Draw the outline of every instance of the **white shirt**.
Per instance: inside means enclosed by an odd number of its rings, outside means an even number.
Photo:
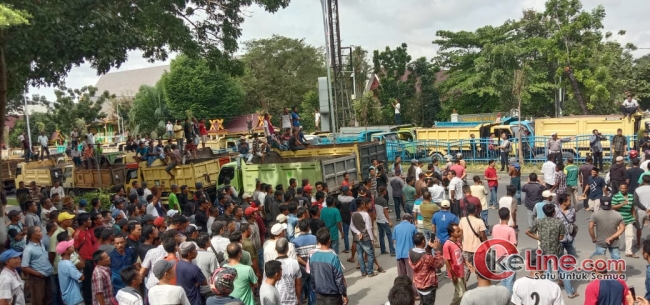
[[[287,128],[291,128],[291,114],[283,114],[281,115],[282,127],[283,129]]]
[[[141,305],[143,304],[143,300],[142,296],[132,288],[131,287],[127,287],[118,291],[116,295],[116,301],[117,299],[119,305]]]
[[[280,281],[276,283],[275,287],[276,287],[280,295],[281,303],[284,304],[294,304],[299,303],[296,294],[295,279],[302,277],[301,269],[297,260],[289,258],[276,259],[282,263],[282,277]]]
[[[211,244],[214,249],[217,253],[225,253],[227,247],[230,243],[229,239],[224,237],[220,235],[217,235],[211,238]]]
[[[171,285],[157,285],[149,289],[148,295],[149,303],[151,305],[168,305],[172,304],[177,305],[192,305],[189,301],[183,288],[179,286]]]
[[[318,122],[320,121],[321,115],[318,111],[316,114],[315,112],[315,122],[319,123]]]
[[[513,202],[516,202],[513,197],[503,196],[499,201],[499,209],[504,208],[504,207],[508,209],[510,213],[510,215],[512,215],[512,210],[514,207],[515,211],[517,209],[516,204],[513,206]],[[511,216],[510,218],[508,222],[508,226],[514,227],[514,222]]]
[[[417,166],[415,168],[415,177],[418,178],[420,173],[422,173],[423,172],[421,167]]]
[[[624,107],[637,107],[639,106],[638,102],[634,99],[631,100],[625,99],[622,104],[623,104]]]
[[[145,198],[149,196],[150,195],[152,195],[152,191],[151,193],[150,189],[146,188],[145,187],[143,191],[145,192],[143,194]]]
[[[25,140],[25,138],[22,134],[18,136],[18,140],[21,142]]]
[[[150,289],[158,284],[158,280],[153,273],[153,267],[156,262],[160,260],[163,260],[167,253],[161,244],[157,248],[151,249],[147,252],[145,257],[142,262],[141,267],[148,269],[148,275],[145,282],[146,288]]]
[[[554,185],[555,183],[555,179],[556,165],[554,162],[550,161],[546,161],[542,166],[541,171],[543,173],[544,177],[544,182],[547,184]]]
[[[515,281],[513,288],[513,293],[510,301],[515,305],[563,305],[565,304],[563,299],[561,289],[558,284],[545,279],[536,280],[529,277],[524,277]]]
[[[154,203],[152,202],[153,203],[148,203],[146,207],[146,214],[151,215],[155,217],[158,217],[159,215]]]
[[[451,191],[453,190],[455,191],[455,195],[453,199],[460,200],[463,198],[463,190],[462,192],[463,183],[462,179],[455,177],[457,176],[453,177],[449,184],[448,188],[449,190],[449,195],[451,199]]]
[[[443,199],[444,201],[444,196],[445,190],[443,189],[445,188],[440,185],[434,184],[433,186],[429,187],[428,188],[428,189],[431,194],[431,201],[435,203],[440,203]]]
[[[264,128],[265,136],[271,136],[269,122],[266,120],[264,120],[263,127]]]
[[[54,194],[59,194],[60,198],[63,198],[65,196],[64,189],[64,188],[60,186],[58,187],[52,187],[50,191],[50,198],[53,197]]]
[[[43,147],[47,147],[48,145],[48,140],[49,140],[47,136],[41,135],[38,138],[38,140],[39,144]]]
[[[12,301],[15,296],[15,305],[25,305],[24,292],[24,281],[20,277],[15,271],[11,271],[6,268],[2,268],[2,270],[0,273],[0,299],[9,300],[8,304],[12,304]]]
[[[275,249],[276,244],[276,240],[270,239],[265,242],[263,246],[264,262],[267,262],[276,259],[278,255],[277,251]],[[295,246],[293,243],[289,243],[289,249],[287,253],[288,258],[297,259],[295,248]]]
[[[167,124],[166,125],[166,131],[171,132],[173,132],[173,124],[169,123]]]
[[[44,221],[49,219],[49,213],[51,213],[53,211],[57,210],[57,208],[53,206],[49,209],[42,208],[41,215],[41,219],[44,220]]]
[[[399,114],[400,112],[400,103],[399,102],[394,105],[395,114]]]
[[[91,133],[87,133],[89,134],[86,134],[87,143],[91,145],[95,145],[95,139],[93,134]]]
[[[258,199],[259,203],[260,201],[260,206],[264,206],[264,202],[265,198],[267,195],[265,192],[260,192],[257,199]]]
[[[648,165],[650,164],[650,160],[647,160],[645,161],[640,164],[640,168],[644,170],[646,172],[648,172]]]

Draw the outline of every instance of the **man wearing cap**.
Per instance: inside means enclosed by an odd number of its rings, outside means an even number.
[[[542,194],[543,200],[537,203],[536,204],[532,214],[534,218],[538,221],[545,218],[546,217],[543,211],[543,207],[548,204],[552,204],[553,200],[553,198],[557,195],[548,190],[546,190],[542,192]]]
[[[281,238],[285,237],[286,233],[287,225],[283,223],[275,223],[271,228],[272,238],[266,241],[263,246],[264,262],[268,262],[277,258],[278,254],[275,248],[277,240]],[[296,253],[294,244],[290,243],[289,247],[288,256],[292,258],[296,259]]]
[[[200,286],[207,285],[207,281],[202,272],[201,269],[191,262],[197,257],[198,254],[195,242],[184,242],[179,245],[179,251],[182,259],[177,263],[175,268],[177,283],[177,285],[182,287],[186,294],[191,305],[202,305],[202,299],[200,291]]]
[[[618,193],[620,184],[625,183],[625,175],[626,167],[624,161],[624,157],[622,156],[615,157],[615,163],[611,167],[609,173],[610,181],[612,190],[612,194]]]
[[[149,289],[148,294],[148,300],[150,305],[178,304],[185,305],[192,305],[189,300],[183,288],[172,283],[176,277],[176,270],[174,262],[165,260],[159,260],[154,265],[152,269],[153,275],[158,279],[158,283]]]
[[[0,273],[0,300],[4,304],[25,305],[24,288],[25,284],[16,270],[16,269],[21,267],[21,252],[17,252],[11,249],[8,249],[0,254],[0,262],[5,266]]]
[[[28,281],[30,288],[32,299],[31,304],[37,305],[50,304],[51,300],[52,288],[50,278],[53,272],[53,268],[49,261],[47,251],[41,242],[43,235],[42,230],[40,226],[30,226],[27,231],[27,237],[29,241],[23,252],[23,259],[21,265],[23,272],[29,276]]]
[[[58,278],[64,304],[71,304],[80,305],[85,303],[81,293],[81,282],[85,279],[84,276],[71,261],[71,255],[75,252],[74,247],[74,240],[70,240],[59,242],[56,246],[56,252],[62,257],[58,265]]]
[[[435,235],[436,239],[440,240],[440,244],[444,245],[447,240],[449,236],[447,228],[448,228],[449,224],[454,223],[459,224],[459,219],[457,216],[450,212],[451,205],[449,200],[443,200],[440,205],[441,209],[440,211],[436,212],[431,220],[432,225],[431,230]]]
[[[627,155],[628,151],[628,146],[627,139],[622,133],[622,129],[620,128],[618,129],[617,130],[617,134],[612,137],[611,142],[611,146],[610,150],[612,153],[612,159],[616,159],[618,156],[623,157]]]
[[[548,153],[548,158],[557,164],[563,164],[562,149],[562,143],[571,141],[576,137],[570,137],[559,139],[557,133],[553,132],[551,135],[551,139],[548,140],[546,146]]]

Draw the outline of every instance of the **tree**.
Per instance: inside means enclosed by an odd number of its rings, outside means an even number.
[[[101,113],[102,104],[111,98],[110,94],[106,91],[97,96],[97,88],[91,86],[87,86],[80,89],[71,89],[63,87],[55,91],[56,100],[51,105],[51,110],[47,115],[48,119],[55,123],[57,129],[61,131],[64,135],[68,135],[78,124],[77,120],[80,119],[87,125],[89,125],[98,119],[102,119],[106,116]]]
[[[377,50],[373,51],[373,65],[374,73],[380,76],[381,80],[381,86],[378,91],[378,98],[382,115],[382,122],[385,124],[392,124],[394,112],[391,104],[396,100],[400,101],[402,120],[403,123],[411,122],[414,117],[420,118],[415,113],[422,109],[415,109],[411,104],[416,92],[416,79],[413,73],[413,68],[411,64],[412,57],[408,54],[408,47],[406,43],[403,43],[392,51],[388,46],[382,53]]]
[[[182,119],[187,118],[187,111],[191,111],[193,117],[209,119],[237,116],[245,112],[247,108],[244,103],[244,92],[239,83],[225,71],[210,66],[207,60],[201,59],[195,59],[185,56],[180,56],[171,62],[170,72],[164,74],[161,80],[164,96],[169,113],[173,118]]]
[[[245,67],[245,73],[240,81],[246,93],[245,104],[272,114],[273,119],[275,124],[279,123],[279,115],[284,107],[300,106],[308,92],[318,90],[317,78],[326,75],[325,58],[323,50],[307,44],[303,39],[296,39],[275,35],[267,39],[258,39],[244,42],[244,48],[246,52],[242,57]],[[313,117],[314,109],[310,109],[309,116]]]
[[[363,98],[364,91],[366,82],[370,73],[372,72],[372,67],[368,61],[367,57],[368,51],[364,49],[360,46],[355,46],[352,51],[352,67],[354,72],[356,83],[356,87],[357,99]]]
[[[144,134],[150,135],[153,131],[158,135],[164,134],[166,122],[170,117],[165,100],[161,81],[154,87],[144,85],[140,87],[132,102],[132,106],[129,111],[128,118],[129,116],[130,129],[133,135]]]
[[[21,94],[9,98],[6,110],[6,113],[12,115],[24,114],[24,106],[26,102],[28,106],[29,105],[46,105],[47,101],[46,97],[34,93],[31,97],[27,97]]]

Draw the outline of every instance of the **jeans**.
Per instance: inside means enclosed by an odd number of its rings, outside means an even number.
[[[350,224],[342,223],[343,230],[343,234],[344,246],[345,251],[349,251],[350,250],[349,237],[349,232]]]
[[[482,210],[480,214],[480,216],[484,223],[486,227],[485,233],[487,234],[489,232],[488,227],[489,227],[488,222],[488,210]]]
[[[577,251],[574,244],[574,241],[570,241],[572,242],[561,242],[561,244],[566,253],[567,254],[571,255],[577,258]]]
[[[420,304],[422,305],[435,304],[436,296],[436,289],[438,289],[434,287],[429,294],[425,295],[419,294],[420,296]]]
[[[501,167],[501,171],[504,171],[506,167],[508,164],[508,152],[501,151],[500,153]]]
[[[59,283],[58,276],[57,274],[52,274],[54,275],[50,276],[50,280],[52,288],[52,304],[55,305],[63,305],[61,290]]]
[[[385,241],[384,240],[384,235],[387,237],[390,254],[395,254],[395,251],[394,246],[392,240],[392,232],[390,227],[388,223],[377,223],[379,239],[381,253],[386,253]]]
[[[308,302],[306,303],[309,305],[315,305],[316,303],[316,295],[311,286],[310,281],[309,275],[305,277],[303,277],[302,284],[302,292],[301,294],[305,296]]]
[[[497,196],[498,186],[491,186],[490,188],[489,186],[490,193],[489,206],[492,207],[490,206],[498,207],[498,201]]]
[[[339,240],[338,238],[336,239],[331,239],[331,243],[330,247],[338,256],[339,252]]]
[[[240,153],[237,158],[237,163],[238,167],[241,167],[241,158],[245,158],[247,159],[246,162],[249,163],[250,163],[253,157],[254,156],[250,153],[242,154]]]
[[[592,256],[595,255],[605,255],[608,249],[610,254],[611,259],[618,260],[621,258],[620,253],[618,247],[610,247],[612,246],[607,247],[603,247],[596,245],[596,247],[595,251]]]
[[[372,243],[369,239],[368,241],[356,241],[358,251],[357,256],[361,271],[362,274],[372,274],[374,270],[373,271],[374,263],[374,249]],[[364,263],[364,253],[367,254],[368,261]]]
[[[500,281],[501,286],[503,286],[507,288],[511,295],[513,292],[514,282],[516,278],[516,272],[512,272],[514,273],[510,276]],[[506,272],[510,270],[507,269],[502,269],[502,272]]]
[[[44,155],[47,154],[48,159],[50,156],[50,151],[48,147],[41,147],[40,154],[40,159],[43,160]]]
[[[396,113],[394,116],[395,121],[395,125],[400,125],[401,123],[401,115],[400,113]]]
[[[260,248],[258,251],[257,256],[258,254],[258,264],[259,270],[264,270],[264,261],[263,248]],[[264,237],[260,237],[263,239],[264,239]]]
[[[565,276],[562,280],[566,293],[570,296],[574,294],[576,292],[575,291],[571,284],[571,280]],[[548,267],[546,273],[547,278],[549,278],[549,280],[552,273],[552,269],[554,264],[552,260],[548,260]],[[566,276],[566,271],[559,267],[557,267],[558,273],[559,277],[560,275],[559,274],[565,274]]]
[[[514,196],[517,200],[518,205],[521,205],[521,178],[519,177],[511,177],[510,184],[514,186],[515,186],[516,192],[515,196]]]
[[[594,152],[593,155],[593,161],[594,159],[593,165],[601,170],[603,169],[603,152]]]
[[[398,222],[400,220],[401,210],[401,205],[403,204],[402,197],[393,197],[395,207],[395,211]]]
[[[405,202],[404,207],[405,213],[407,213],[413,215],[413,204],[406,204]]]

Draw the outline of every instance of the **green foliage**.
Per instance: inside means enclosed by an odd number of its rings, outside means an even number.
[[[36,126],[41,124],[42,131],[46,132],[46,135],[50,135],[57,130],[55,122],[50,119],[48,113],[39,112],[35,112],[30,114],[30,121],[32,145],[36,145],[38,136],[40,135],[40,130]],[[23,132],[27,133],[27,125],[25,120],[22,119],[18,121],[17,120],[16,124],[9,134],[9,143],[10,147],[22,148],[20,141],[18,141],[18,136],[20,136]]]
[[[101,114],[102,104],[111,98],[110,94],[106,91],[97,96],[97,88],[91,86],[87,86],[80,89],[70,89],[63,87],[55,91],[56,99],[52,104],[52,109],[48,114],[48,119],[55,123],[56,127],[66,136],[78,125],[78,119],[81,119],[87,125],[98,119],[103,119],[105,115]]]
[[[89,211],[92,209],[91,202],[94,198],[99,198],[101,210],[110,210],[112,204],[111,199],[115,193],[110,190],[110,188],[87,192],[81,194],[74,197],[74,201],[77,206],[81,199],[85,199],[88,204],[86,209]]]
[[[305,132],[311,132],[316,131],[315,120],[314,114],[317,109],[319,109],[319,105],[320,105],[318,92],[315,90],[311,90],[305,94],[302,102],[299,107],[299,114],[301,118],[301,125]]]
[[[242,57],[245,67],[245,75],[239,79],[245,92],[245,104],[253,109],[259,109],[272,114],[273,124],[279,124],[280,114],[284,107],[300,106],[310,91],[318,91],[317,78],[326,75],[325,58],[323,50],[305,43],[304,39],[296,39],[275,35],[267,39],[258,39],[244,42],[244,48],[246,52]],[[313,116],[315,108],[299,110],[305,124]]]
[[[163,75],[161,81],[168,112],[173,118],[180,119],[186,118],[190,112],[195,117],[209,119],[229,117],[240,115],[247,110],[243,103],[244,93],[239,83],[225,71],[210,66],[207,60],[195,59],[185,56],[180,56],[171,62],[171,71]]]
[[[373,96],[371,92],[367,92],[369,93],[364,94],[361,98],[354,101],[353,106],[355,112],[355,116],[357,117],[359,122],[359,126],[368,126],[377,125],[381,124],[382,119],[380,107],[379,102]]]
[[[135,134],[144,134],[149,135],[154,131],[158,134],[164,133],[166,121],[169,117],[166,103],[163,97],[163,93],[161,81],[154,87],[143,85],[136,94],[128,114],[129,120],[129,129]]]
[[[11,26],[29,24],[29,20],[31,17],[27,12],[20,10],[15,10],[10,6],[4,4],[0,4],[0,29],[7,28]]]

